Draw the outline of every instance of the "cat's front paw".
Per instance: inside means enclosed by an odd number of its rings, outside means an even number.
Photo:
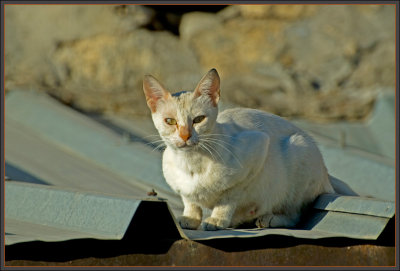
[[[228,227],[229,225],[229,221],[216,218],[212,217],[209,217],[202,222],[204,223],[201,223],[201,229],[207,231],[212,231],[224,229]]]
[[[185,216],[182,216],[178,218],[178,221],[180,225],[183,229],[189,229],[194,230],[198,228],[201,222],[201,220]]]
[[[285,227],[292,227],[296,225],[297,221],[297,220],[294,219],[284,215],[279,215],[268,214],[261,216],[257,219],[255,223],[258,228],[266,228]]]
[[[258,217],[255,223],[258,228],[268,228],[272,227],[271,223],[274,217],[274,215],[263,215],[265,216]]]

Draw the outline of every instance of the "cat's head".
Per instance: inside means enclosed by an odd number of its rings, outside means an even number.
[[[147,104],[151,111],[154,124],[164,142],[169,146],[175,149],[188,150],[192,149],[198,145],[201,139],[202,135],[206,135],[212,132],[215,125],[218,112],[218,104],[220,93],[220,81],[218,73],[215,69],[211,69],[200,81],[193,92],[188,91],[184,91],[172,94],[165,89],[163,85],[150,75],[145,76],[143,82],[143,89],[147,100]]]

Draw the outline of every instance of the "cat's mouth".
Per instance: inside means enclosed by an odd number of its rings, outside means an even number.
[[[188,145],[187,143],[184,143],[181,145],[176,146],[180,149],[185,149],[193,147],[193,146]]]
[[[177,145],[176,146],[177,148],[182,150],[186,150],[194,148],[194,147],[198,144],[185,142]]]

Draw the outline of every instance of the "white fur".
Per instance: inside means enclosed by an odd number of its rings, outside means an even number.
[[[255,222],[258,227],[292,227],[299,221],[302,209],[310,203],[320,194],[334,192],[322,157],[315,143],[305,132],[278,116],[257,110],[240,108],[226,110],[218,114],[217,104],[219,97],[219,77],[215,70],[211,70],[200,82],[194,92],[181,93],[178,97],[165,95],[165,99],[157,102],[157,110],[151,114],[155,125],[166,145],[162,163],[165,179],[172,189],[181,195],[185,208],[182,216],[179,220],[183,228],[196,229],[201,225],[202,230],[214,230],[237,226],[245,222]],[[172,118],[177,120],[178,126],[188,126],[192,136],[185,142],[180,136],[177,128],[165,123],[164,118]],[[203,207],[213,210],[210,216],[201,223]],[[201,114],[207,117],[202,122],[193,124],[193,119]],[[145,89],[148,98],[150,89]],[[211,90],[203,90],[205,85]]]

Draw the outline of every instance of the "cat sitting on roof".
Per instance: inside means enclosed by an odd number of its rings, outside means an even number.
[[[215,230],[236,227],[243,223],[254,223],[258,227],[294,227],[299,220],[304,208],[314,201],[317,196],[323,193],[335,193],[321,154],[311,137],[288,121],[278,116],[258,110],[245,108],[236,108],[218,112],[218,103],[220,96],[220,79],[216,69],[211,69],[200,81],[193,92],[180,92],[173,95],[151,75],[145,75],[143,83],[143,88],[154,124],[166,146],[162,161],[163,174],[170,187],[181,196],[184,206],[183,215],[178,219],[181,227],[187,229]],[[203,207],[212,210],[211,215],[202,221]]]

